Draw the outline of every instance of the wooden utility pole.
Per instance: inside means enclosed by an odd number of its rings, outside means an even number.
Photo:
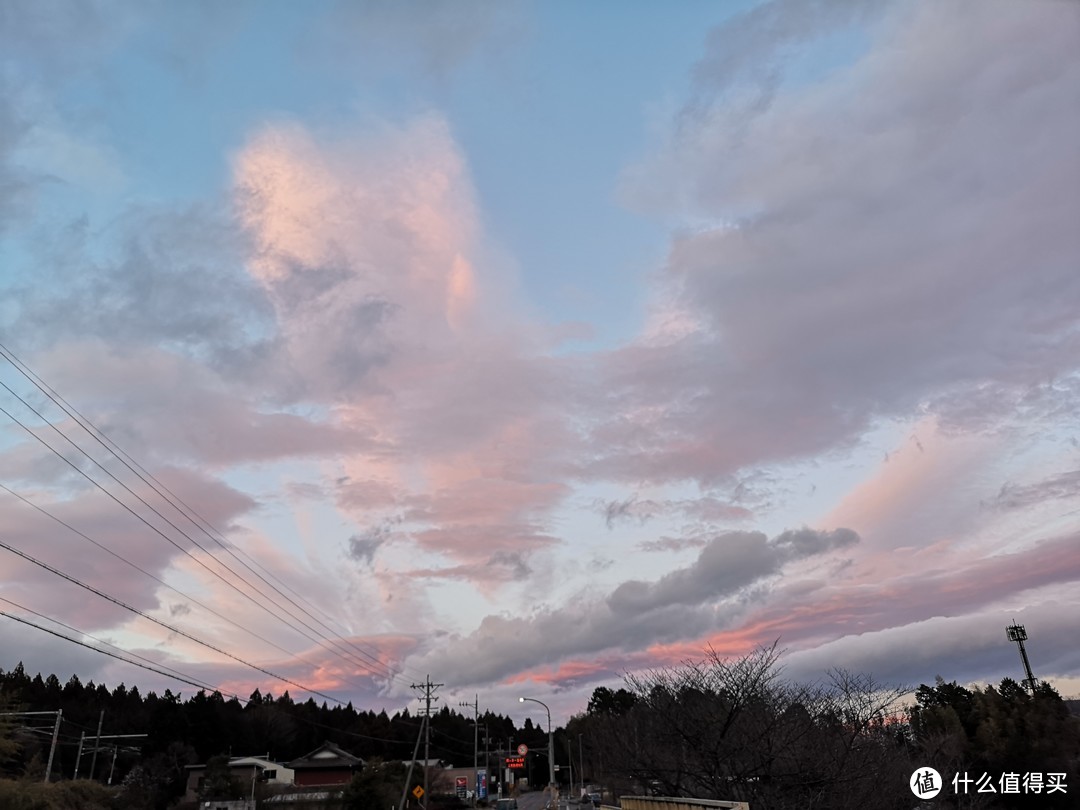
[[[445,684],[432,684],[428,675],[424,684],[412,684],[411,688],[424,691],[426,728],[425,740],[424,775],[423,793],[421,798],[421,808],[427,808],[429,786],[428,781],[428,761],[430,757],[430,744],[431,730],[430,721],[432,700],[439,700],[434,696],[434,692]]]

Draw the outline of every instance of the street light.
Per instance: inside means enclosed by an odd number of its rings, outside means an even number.
[[[548,748],[549,768],[549,785],[552,792],[552,798],[555,799],[555,787],[553,733],[552,731],[550,709],[546,704],[539,700],[526,697],[519,697],[519,702],[523,703],[527,701],[535,702],[544,707],[547,713],[549,742]]]

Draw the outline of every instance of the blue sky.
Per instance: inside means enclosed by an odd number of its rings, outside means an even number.
[[[170,508],[3,360],[0,404],[38,433],[0,422],[0,482],[176,587],[138,575],[4,492],[0,509],[11,543],[56,563],[75,560],[88,579],[153,615],[191,622],[217,644],[362,705],[405,705],[409,679],[427,675],[509,712],[522,690],[549,700],[563,719],[624,673],[698,656],[708,646],[736,655],[779,639],[792,675],[813,679],[835,664],[899,683],[993,680],[1019,673],[1003,627],[1015,617],[1028,623],[1034,666],[1068,695],[1080,690],[1076,649],[1080,483],[1075,431],[1080,185],[1076,6],[1064,3],[907,2],[609,3],[8,3],[0,16],[0,341],[221,532],[156,523],[176,546],[125,515],[103,488],[144,510]],[[260,675],[102,606],[15,558],[0,558],[0,596],[117,640],[230,691],[275,688]],[[267,592],[259,608],[207,573],[217,541],[237,547],[385,666],[373,677],[289,627],[294,606]],[[0,624],[0,640],[31,668],[128,683],[142,676],[29,630]],[[58,463],[44,440],[60,441],[101,488]],[[83,449],[148,500],[142,505],[82,454]],[[273,637],[293,659],[246,632]]]

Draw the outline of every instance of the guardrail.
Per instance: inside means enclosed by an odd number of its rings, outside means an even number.
[[[715,810],[749,810],[749,803],[744,802],[673,797],[622,796],[620,800],[621,810],[701,810],[705,808],[711,808]]]

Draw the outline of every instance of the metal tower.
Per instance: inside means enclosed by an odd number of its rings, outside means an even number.
[[[1017,643],[1025,670],[1027,676],[1022,682],[1023,686],[1032,694],[1034,694],[1037,682],[1032,672],[1028,659],[1024,645],[1024,641],[1028,638],[1026,631],[1023,625],[1013,624],[1006,628],[1007,636],[1009,640]]]

